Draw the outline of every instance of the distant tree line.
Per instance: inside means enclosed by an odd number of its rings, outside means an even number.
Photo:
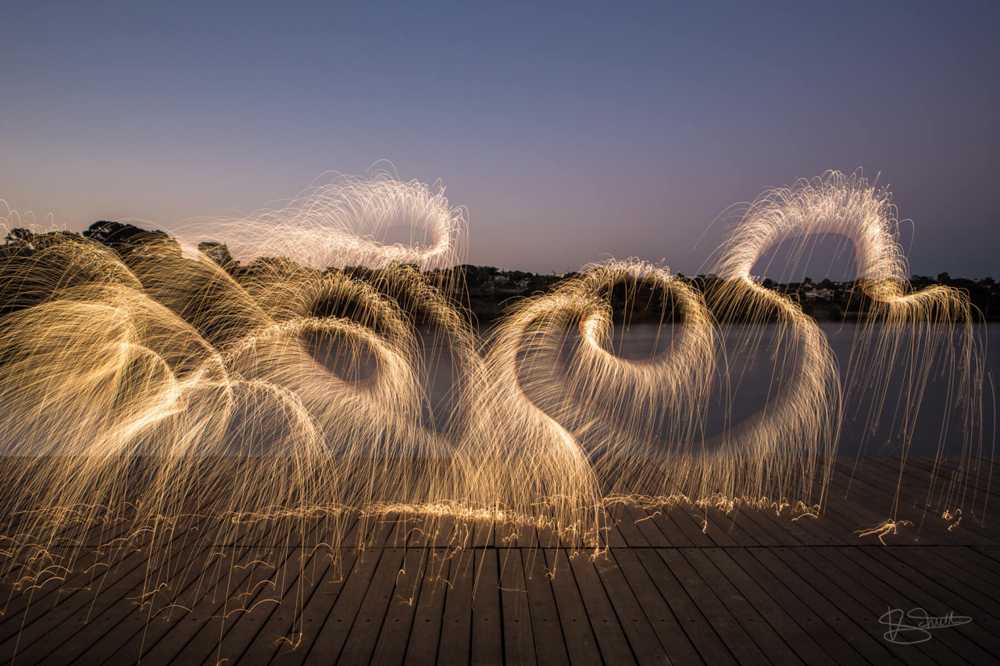
[[[471,314],[478,325],[489,325],[519,299],[546,293],[573,274],[544,274],[467,264],[430,272],[426,276],[445,291],[461,309]],[[138,247],[150,242],[178,245],[166,232],[145,230],[130,224],[101,219],[79,234],[65,231],[53,231],[37,234],[25,228],[14,228],[8,232],[0,249],[0,258],[27,256],[57,242],[87,239],[109,247],[124,258]],[[778,283],[766,278],[762,282],[763,286],[780,292],[799,303],[804,311],[819,320],[850,320],[863,316],[869,306],[856,281],[813,280],[806,278],[799,282]],[[623,320],[627,308],[629,321],[646,322],[683,320],[683,315],[669,297],[645,284],[633,285],[616,285],[608,296],[616,319]],[[1000,286],[991,276],[977,280],[951,277],[947,272],[933,277],[915,274],[911,279],[912,290],[918,290],[937,284],[958,288],[967,293],[980,318],[990,321],[1000,321]],[[245,265],[236,260],[225,245],[214,241],[204,241],[197,246],[200,251],[236,278],[249,275],[269,264],[291,261],[281,257],[261,257]],[[713,304],[713,296],[729,285],[715,275],[677,276],[703,294],[710,308]],[[378,271],[361,267],[345,267],[337,270],[377,283]],[[730,321],[762,317],[760,312],[715,312],[717,317]]]

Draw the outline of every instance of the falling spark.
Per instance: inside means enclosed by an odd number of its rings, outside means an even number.
[[[577,553],[604,554],[611,507],[624,503],[653,510],[681,504],[707,511],[751,509],[819,518],[827,497],[846,395],[873,389],[869,421],[883,414],[891,372],[903,372],[902,461],[889,520],[857,534],[884,540],[912,522],[898,519],[902,476],[931,368],[949,376],[948,408],[959,414],[963,460],[981,454],[982,357],[967,296],[943,286],[910,292],[891,199],[862,178],[833,173],[768,193],[749,207],[715,258],[718,287],[703,294],[662,266],[632,259],[591,265],[547,293],[515,302],[482,341],[454,301],[465,240],[465,215],[436,188],[383,176],[337,179],[283,208],[240,219],[203,220],[175,228],[175,238],[154,238],[117,250],[61,231],[36,235],[30,247],[0,255],[0,443],[8,456],[2,468],[3,520],[0,574],[23,595],[42,594],[49,584],[96,581],[94,546],[102,566],[137,550],[149,555],[139,603],[145,606],[170,595],[162,609],[195,607],[181,592],[214,584],[213,572],[229,567],[220,594],[242,592],[244,606],[223,612],[225,618],[278,600],[255,597],[265,588],[299,586],[288,595],[302,603],[306,561],[324,547],[336,579],[343,545],[364,549],[393,538],[396,518],[419,521],[402,531],[402,543],[444,541],[450,553],[433,567],[463,556],[477,526],[520,528],[551,530]],[[852,243],[865,310],[843,383],[830,345],[818,325],[790,297],[767,288],[753,274],[754,265],[774,246],[791,238],[804,258],[809,238],[835,233]],[[717,320],[740,313],[748,317],[739,349],[749,353],[759,346],[764,325],[775,321],[774,358],[790,372],[757,413],[710,439],[704,434],[709,398],[729,381]],[[615,354],[613,294],[624,292],[628,311],[642,289],[658,294],[667,348],[639,361]],[[421,353],[429,345],[450,355],[454,401],[450,413],[429,418],[427,387],[435,367]],[[208,237],[226,244],[241,266],[230,271],[197,245]],[[290,546],[302,546],[298,566],[262,560]],[[379,241],[396,226],[409,230],[410,245]],[[957,481],[946,499],[954,506],[970,501]],[[301,625],[281,641],[294,648],[301,642]],[[961,511],[943,515],[954,530]],[[438,568],[426,578],[448,580]]]

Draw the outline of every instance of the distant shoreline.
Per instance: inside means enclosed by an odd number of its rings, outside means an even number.
[[[425,273],[431,282],[442,286],[456,305],[471,315],[475,325],[485,329],[501,317],[517,300],[546,293],[577,273],[545,274],[464,264]],[[0,256],[28,256],[52,243],[73,239],[100,243],[124,256],[146,243],[165,243],[180,246],[166,232],[145,230],[130,224],[103,220],[94,223],[80,234],[64,231],[37,233],[21,228],[10,229],[0,248]],[[867,318],[865,298],[856,281],[816,280],[805,278],[798,282],[779,283],[763,278],[762,285],[785,295],[799,304],[804,313],[822,322],[851,322]],[[969,297],[978,321],[1000,322],[1000,283],[989,277],[977,280],[951,277],[947,272],[934,277],[915,275],[910,278],[910,288],[915,292],[934,285],[943,285],[964,291]],[[683,313],[674,311],[671,303],[663,301],[663,294],[641,286],[633,296],[628,318],[631,323],[651,323],[683,320]],[[245,265],[234,259],[225,245],[210,240],[198,244],[199,250],[238,280],[241,275],[253,274],[259,267],[275,261],[289,261],[278,257],[261,257]],[[688,276],[677,274],[678,278],[704,295],[708,306],[712,309],[712,293],[727,283],[715,275]],[[761,312],[713,312],[721,323],[761,320]],[[375,282],[378,270],[349,266],[342,269],[328,267],[327,271],[339,271]],[[616,320],[623,320],[625,297],[615,289],[609,297]]]

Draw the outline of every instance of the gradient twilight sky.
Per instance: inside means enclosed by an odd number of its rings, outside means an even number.
[[[333,3],[5,2],[0,12],[0,196],[14,209],[53,214],[56,224],[77,230],[100,218],[136,218],[167,227],[180,218],[245,213],[293,196],[327,170],[363,174],[376,159],[392,160],[401,178],[445,182],[450,201],[470,208],[470,262],[562,272],[608,256],[662,259],[681,272],[698,272],[726,230],[727,219],[711,224],[728,205],[752,199],[764,189],[835,169],[863,171],[893,189],[902,217],[914,220],[904,234],[913,272],[1000,277],[1000,36],[1000,2],[846,2],[734,3],[565,5],[418,2],[403,6],[370,2],[356,8]]]

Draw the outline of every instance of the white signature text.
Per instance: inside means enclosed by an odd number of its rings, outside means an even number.
[[[960,626],[972,622],[972,617],[956,615],[952,610],[942,616],[931,616],[925,609],[917,607],[906,611],[899,609],[890,609],[879,617],[879,623],[889,628],[883,635],[886,641],[899,645],[912,645],[929,641],[933,630]]]

